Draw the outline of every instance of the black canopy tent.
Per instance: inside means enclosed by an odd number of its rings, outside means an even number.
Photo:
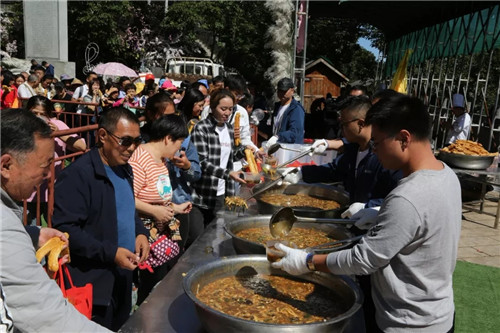
[[[384,34],[387,41],[389,42],[409,33],[471,13],[496,5],[495,2],[489,1],[349,1],[345,1],[311,1],[309,5],[309,13],[311,17],[324,17],[355,18],[362,22],[365,22],[374,26],[381,30]]]
[[[435,124],[433,134],[436,147],[443,146],[446,133],[440,128],[439,123],[451,117],[450,98],[453,93],[459,92],[465,95],[472,121],[472,129],[469,139],[480,140],[487,149],[496,149],[500,130],[500,66],[500,2],[485,1],[347,1],[311,1],[309,11],[310,17],[325,17],[354,18],[364,23],[371,24],[383,32],[387,44],[384,54],[383,64],[375,78],[376,83],[388,83],[407,48],[413,51],[408,68],[408,92],[423,99],[427,103]]]

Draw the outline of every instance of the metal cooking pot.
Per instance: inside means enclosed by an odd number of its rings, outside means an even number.
[[[290,195],[299,194],[306,194],[321,199],[332,200],[337,201],[340,205],[338,209],[325,210],[313,207],[293,207],[295,215],[299,216],[317,218],[340,218],[340,214],[348,207],[349,201],[349,195],[345,192],[335,187],[321,184],[293,184],[286,186],[279,186],[273,187],[263,193],[256,196],[257,208],[260,214],[272,214],[282,208],[282,206],[274,205],[261,200],[262,195],[269,193],[281,193]],[[258,191],[264,184],[259,184],[252,189],[253,192]]]
[[[466,169],[481,170],[487,169],[493,162],[495,156],[481,156],[467,155],[451,153],[444,152],[440,151],[437,158],[449,165],[451,167]]]
[[[196,292],[207,284],[215,280],[243,272],[284,276],[290,276],[284,271],[272,268],[265,256],[253,255],[246,255],[242,256],[236,256],[219,259],[196,267],[189,271],[183,282],[184,289],[189,298],[195,303],[197,313],[204,328],[209,332],[297,332],[342,332],[348,321],[360,308],[363,300],[362,294],[357,285],[348,277],[316,272],[303,275],[298,278],[319,284],[328,288],[335,292],[339,307],[343,311],[339,315],[327,321],[307,324],[286,325],[263,323],[242,319],[227,315],[204,304],[196,297]]]
[[[264,245],[236,236],[236,233],[246,229],[264,226],[268,228],[271,215],[259,215],[254,217],[239,218],[225,223],[224,227],[227,233],[231,235],[234,248],[238,254],[265,254],[266,250]],[[334,239],[339,240],[347,239],[353,236],[353,235],[348,229],[341,225],[337,225],[306,223],[296,222],[293,227],[308,228],[306,229],[312,228],[325,231]],[[350,243],[336,247],[335,250],[340,250],[352,246]]]

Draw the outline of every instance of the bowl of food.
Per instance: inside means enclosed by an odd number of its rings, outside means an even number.
[[[240,173],[240,177],[244,179],[246,182],[248,187],[249,186],[253,186],[257,184],[261,183],[262,177],[260,173],[246,172],[241,171]]]
[[[265,255],[247,255],[222,258],[193,268],[183,280],[183,287],[189,298],[194,302],[197,313],[204,328],[209,332],[342,332],[348,321],[361,307],[363,296],[357,285],[348,277],[316,272],[294,277],[281,270],[272,268]]]
[[[481,170],[486,169],[492,164],[495,157],[499,153],[490,153],[479,143],[468,140],[457,140],[456,142],[445,148],[441,149],[437,157],[451,167],[458,168],[476,170]]]

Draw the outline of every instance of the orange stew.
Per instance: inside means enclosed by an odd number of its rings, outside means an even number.
[[[225,314],[243,319],[259,322],[279,324],[301,324],[325,321],[346,311],[335,300],[339,298],[332,290],[314,283],[287,277],[264,275],[237,276],[225,277],[212,282],[203,287],[197,294],[198,299],[208,306]]]
[[[287,236],[280,237],[281,240],[286,240],[294,244],[299,248],[304,248],[311,247],[337,240],[330,237],[327,232],[321,230],[310,228],[293,227]],[[269,226],[264,226],[262,227],[258,227],[250,228],[237,232],[236,236],[247,240],[265,245],[266,241],[274,239],[269,230]]]
[[[339,209],[340,205],[337,201],[321,199],[315,197],[304,194],[287,195],[285,194],[268,193],[261,196],[260,199],[265,202],[276,206],[291,207],[312,207],[321,209],[326,210]]]

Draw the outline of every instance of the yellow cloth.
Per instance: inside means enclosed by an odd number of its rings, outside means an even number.
[[[391,84],[390,89],[397,91],[397,92],[406,94],[408,93],[407,88],[407,78],[408,80],[407,72],[407,68],[408,62],[413,50],[407,49],[401,61],[398,66],[397,70],[392,80]]]

